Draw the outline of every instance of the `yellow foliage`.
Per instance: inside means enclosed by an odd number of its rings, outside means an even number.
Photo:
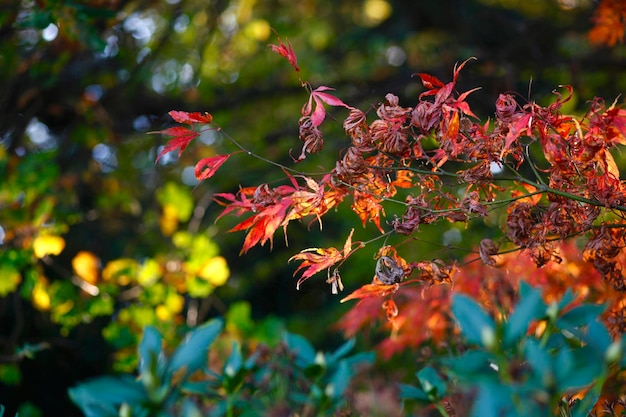
[[[34,241],[32,246],[35,256],[40,259],[48,255],[59,255],[63,250],[65,246],[65,242],[63,238],[59,236],[46,235],[36,237]]]
[[[391,15],[392,11],[392,7],[390,3],[384,0],[367,0],[364,4],[364,11],[365,23],[371,26],[375,26],[379,24],[385,20]]]
[[[74,271],[77,276],[89,284],[96,285],[99,277],[100,260],[93,253],[86,251],[80,251],[72,260],[72,266]]]
[[[55,316],[62,316],[70,311],[74,306],[74,304],[72,300],[68,300],[63,303],[54,306],[54,312]]]
[[[145,287],[153,284],[161,277],[162,273],[161,267],[158,262],[152,259],[149,259],[144,262],[139,271],[137,279],[140,284]]]
[[[102,277],[104,281],[116,280],[119,285],[129,285],[137,274],[138,269],[138,265],[135,260],[126,258],[121,259],[118,259],[108,262],[102,272]]]
[[[220,256],[217,256],[212,258],[201,267],[197,274],[201,278],[207,281],[213,285],[217,287],[225,284],[230,274],[226,259]]]
[[[171,313],[176,314],[180,313],[182,311],[184,304],[184,298],[179,293],[171,292],[167,294],[165,301],[165,306]]]
[[[246,25],[244,30],[247,35],[259,41],[266,41],[270,37],[271,33],[271,26],[266,20],[262,19],[256,19],[251,21]]]
[[[175,205],[169,204],[164,204],[162,214],[160,218],[159,223],[163,235],[168,236],[172,235],[176,230],[178,226],[179,216],[178,210]]]
[[[41,311],[49,311],[51,303],[50,296],[48,290],[47,285],[44,280],[39,280],[35,285],[31,294],[32,302],[33,306],[37,309]]]
[[[17,269],[10,265],[0,265],[0,298],[16,290],[18,285],[21,281],[21,275]]]
[[[171,311],[164,305],[158,305],[156,308],[156,314],[157,318],[161,321],[169,321],[172,317],[173,315]]]

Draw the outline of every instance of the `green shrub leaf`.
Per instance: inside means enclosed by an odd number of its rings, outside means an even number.
[[[167,374],[171,377],[176,372],[183,372],[184,377],[188,376],[206,365],[208,358],[207,352],[210,346],[221,331],[223,326],[222,320],[214,319],[199,327],[188,334],[178,347],[172,356],[169,365]]]
[[[480,306],[480,305],[470,298],[461,294],[454,294],[452,304],[452,310],[455,318],[468,342],[484,346],[491,343],[491,339],[495,337],[495,325],[493,320]]]
[[[526,333],[529,325],[532,321],[540,318],[546,314],[546,306],[542,299],[540,290],[527,288],[525,291],[520,288],[522,296],[514,311],[510,316],[504,330],[504,342],[507,347],[514,343],[520,337]],[[527,285],[521,285],[521,287],[528,287]]]

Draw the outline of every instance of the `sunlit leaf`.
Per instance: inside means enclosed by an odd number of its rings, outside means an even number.
[[[33,250],[37,258],[42,258],[48,255],[58,255],[62,252],[65,247],[65,241],[62,237],[58,236],[50,235],[39,235],[33,242]]]
[[[227,154],[225,155],[219,155],[212,157],[202,159],[195,165],[194,172],[197,180],[202,181],[209,178],[213,176],[216,172],[224,163],[232,155]]]
[[[394,292],[399,288],[398,284],[384,285],[386,284],[365,284],[358,289],[353,292],[349,295],[343,298],[340,302],[342,303],[350,300],[385,296]]]
[[[317,273],[330,267],[343,259],[343,255],[336,249],[331,247],[326,249],[320,248],[311,248],[303,250],[298,254],[291,257],[289,261],[295,260],[302,261],[294,273],[295,274],[304,269],[302,276],[298,281],[297,288],[299,289],[301,283]]]
[[[213,119],[211,114],[204,112],[202,113],[198,112],[194,112],[190,113],[182,111],[175,111],[173,110],[168,113],[176,122],[181,123],[187,124],[200,123],[211,123]]]
[[[92,285],[94,285],[98,282],[100,274],[100,260],[96,255],[88,251],[80,251],[72,260],[72,267],[76,275],[83,280]]]

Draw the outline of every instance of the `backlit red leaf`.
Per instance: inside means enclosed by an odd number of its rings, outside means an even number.
[[[199,135],[197,131],[185,127],[177,126],[160,131],[150,132],[155,134],[159,133],[166,136],[174,136],[163,148],[160,152],[155,161],[155,163],[165,154],[178,149],[178,158],[191,141]]]
[[[524,132],[529,130],[532,119],[532,113],[526,113],[520,117],[509,126],[509,131],[505,138],[505,142],[504,146],[502,150],[502,154],[506,153],[505,152]]]
[[[297,260],[302,261],[302,262],[294,273],[294,275],[304,268],[304,271],[297,283],[297,289],[299,289],[300,285],[306,280],[317,273],[330,267],[343,259],[342,253],[336,249],[331,247],[326,249],[322,248],[311,248],[303,250],[298,254],[291,257],[288,261]]]
[[[278,45],[271,44],[270,46],[273,52],[277,53],[287,59],[290,65],[294,68],[296,72],[299,72],[300,70],[297,64],[297,58],[295,53],[290,43],[288,41],[286,46],[278,36]]]
[[[195,166],[194,172],[196,177],[198,181],[202,181],[209,178],[213,176],[216,172],[230,156],[230,153],[225,155],[219,155],[212,157],[205,158],[199,161]]]
[[[380,297],[385,296],[394,292],[399,288],[399,284],[393,284],[387,285],[375,283],[371,284],[366,284],[356,290],[349,295],[343,298],[340,302],[342,303],[350,300],[357,299],[361,299],[375,297]]]
[[[187,124],[200,123],[212,123],[212,115],[206,112],[202,113],[200,112],[196,112],[190,113],[182,111],[175,111],[173,110],[168,113],[176,122],[181,123]]]
[[[303,116],[311,115],[311,121],[314,127],[318,127],[323,121],[325,117],[325,109],[323,104],[325,103],[329,105],[349,108],[351,107],[347,105],[341,100],[323,91],[333,90],[331,87],[321,86],[312,91],[308,101],[303,107],[302,112]],[[312,111],[314,101],[315,105],[315,109]]]
[[[423,73],[416,73],[418,74],[413,74],[419,76],[424,86],[425,87],[430,90],[441,88],[445,84],[436,77],[429,74]]]

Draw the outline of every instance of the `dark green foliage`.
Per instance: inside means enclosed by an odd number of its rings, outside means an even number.
[[[155,328],[147,327],[139,347],[139,363],[138,378],[131,375],[104,376],[83,383],[69,390],[70,399],[89,417],[128,416],[197,416],[202,415],[219,416],[228,415],[263,416],[277,407],[310,416],[331,415],[345,405],[344,393],[359,369],[373,362],[373,354],[362,353],[347,357],[355,342],[350,340],[331,353],[317,352],[304,337],[289,333],[284,334],[282,343],[273,351],[261,346],[245,359],[239,343],[233,342],[228,356],[216,372],[209,364],[210,350],[222,329],[221,320],[213,320],[191,331],[171,355],[165,355],[162,337]]]
[[[472,299],[458,295],[454,297],[452,309],[459,324],[463,343],[456,347],[460,353],[438,357],[435,367],[426,367],[416,374],[419,386],[401,385],[401,398],[435,405],[443,415],[448,415],[445,409],[440,405],[445,396],[455,392],[465,394],[472,404],[470,417],[550,415],[557,410],[563,415],[583,417],[588,415],[597,401],[603,385],[609,376],[625,369],[625,337],[613,343],[606,327],[599,319],[605,307],[588,303],[570,307],[571,293],[566,293],[560,302],[547,305],[542,301],[540,290],[522,285],[519,300],[512,314],[497,323]],[[580,396],[568,401],[577,392]]]

